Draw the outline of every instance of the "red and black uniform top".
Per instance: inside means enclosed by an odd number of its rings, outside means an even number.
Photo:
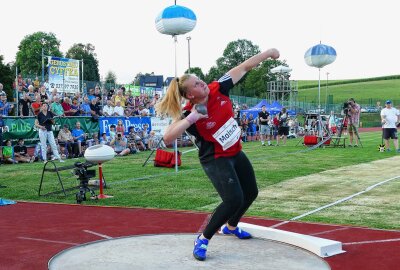
[[[228,94],[234,84],[230,76],[227,74],[220,79],[209,84],[208,86],[210,90],[207,105],[208,117],[199,120],[188,128],[187,131],[191,134],[196,137],[196,143],[199,148],[199,154],[200,162],[206,162],[221,157],[231,157],[240,152],[242,147],[240,141],[241,130],[237,122],[234,118],[234,114],[232,104]],[[184,117],[186,117],[191,111],[193,104],[189,103],[184,108]]]

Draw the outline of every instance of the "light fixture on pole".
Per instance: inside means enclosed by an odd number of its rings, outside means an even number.
[[[188,74],[192,73],[191,72],[190,57],[190,43],[191,37],[189,36],[187,37],[186,38],[188,42]]]

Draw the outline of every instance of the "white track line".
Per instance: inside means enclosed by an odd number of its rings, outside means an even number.
[[[341,228],[329,230],[316,233],[311,234],[309,234],[314,236],[317,235],[325,234],[338,231],[347,230],[351,228],[349,227],[345,227],[347,228]]]
[[[393,239],[377,240],[366,241],[356,242],[343,243],[343,245],[352,245],[367,244],[380,243],[391,242],[395,242],[400,241],[400,238],[395,238]]]
[[[107,239],[113,239],[113,237],[98,233],[93,231],[87,230],[82,230],[85,232],[91,234]]]
[[[341,199],[329,204],[323,206],[303,214],[296,217],[290,219],[290,220],[279,223],[272,226],[271,227],[271,228],[275,228],[282,225],[286,224],[290,222],[304,217],[335,205],[344,202],[371,190],[390,181],[400,178],[400,176],[396,176],[380,182],[376,184],[370,186],[365,189],[364,190]]]
[[[62,241],[58,241],[43,239],[36,238],[24,237],[17,237],[18,239],[27,240],[38,241],[43,242],[54,243],[61,244],[74,245],[72,246],[81,245],[78,243],[66,242]]]

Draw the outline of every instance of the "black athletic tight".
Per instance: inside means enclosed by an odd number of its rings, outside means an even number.
[[[222,203],[217,207],[208,224],[202,234],[208,239],[211,239],[220,227],[227,222],[232,226],[237,226],[240,219],[258,195],[258,190],[253,168],[249,160],[243,152],[239,152],[236,156],[227,158],[223,157],[202,164],[204,170],[222,199]]]

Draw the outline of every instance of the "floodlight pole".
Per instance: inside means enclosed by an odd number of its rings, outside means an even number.
[[[189,36],[187,37],[186,38],[188,42],[188,74],[192,73],[191,72],[190,57],[190,43],[191,37]]]
[[[329,72],[326,72],[326,90],[325,105],[325,112],[327,112],[327,110],[328,104],[327,106],[328,98],[327,94],[328,90],[328,80]]]

